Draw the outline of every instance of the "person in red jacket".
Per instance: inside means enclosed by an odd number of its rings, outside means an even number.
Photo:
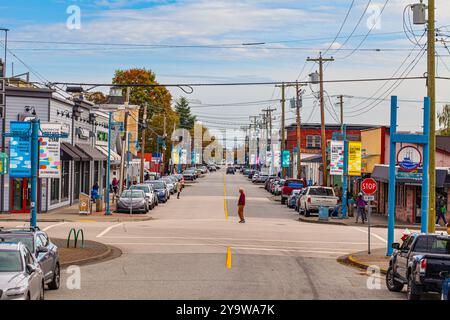
[[[245,193],[243,188],[240,188],[239,191],[240,195],[238,203],[238,212],[240,219],[239,223],[245,223],[244,213],[244,209],[246,204],[246,198]]]

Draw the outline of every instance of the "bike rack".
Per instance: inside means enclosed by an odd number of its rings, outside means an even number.
[[[81,236],[81,248],[84,248],[84,233],[83,229],[75,230],[75,228],[72,228],[69,233],[67,241],[67,248],[70,248],[70,242],[72,234],[73,234],[74,238],[74,248],[77,248],[78,241],[80,234]]]

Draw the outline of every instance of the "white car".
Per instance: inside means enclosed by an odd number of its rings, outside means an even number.
[[[25,245],[21,243],[9,243],[3,242],[0,238],[0,300],[44,300],[44,275],[38,263],[31,252],[27,249]]]
[[[337,204],[339,198],[335,196],[333,188],[328,187],[312,186],[314,187],[309,187],[302,191],[300,196],[298,206],[300,214],[301,213],[308,217],[313,213],[318,213],[321,206],[330,208],[330,210],[334,208]]]

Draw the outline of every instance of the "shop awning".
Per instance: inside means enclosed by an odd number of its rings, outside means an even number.
[[[61,148],[61,156],[62,160],[70,161],[71,160],[75,161],[79,161],[81,160],[80,156],[71,148],[74,148],[71,144],[64,142],[60,144]]]
[[[371,177],[376,180],[381,182],[388,183],[389,181],[389,166],[385,165],[376,165],[372,174]],[[447,169],[442,169],[436,168],[436,188],[443,188],[447,177],[448,171]],[[414,179],[397,179],[397,183],[416,184],[421,183],[421,181]]]
[[[88,155],[84,153],[84,152],[73,145],[68,143],[64,144],[75,154],[77,155],[77,157],[76,161],[90,161],[90,159]]]
[[[111,150],[110,149],[111,157],[111,164],[115,165],[120,164],[120,160],[121,158],[115,151]],[[108,151],[107,147],[101,146],[96,146],[96,147],[100,152],[106,156],[106,159],[108,156]]]
[[[93,147],[87,144],[77,144],[76,147],[91,158],[87,160],[101,161],[105,161],[107,160],[106,156],[99,151]]]

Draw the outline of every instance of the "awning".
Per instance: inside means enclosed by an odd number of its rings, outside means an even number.
[[[73,159],[76,161],[90,161],[90,160],[89,156],[79,149],[74,146],[74,145],[67,143],[65,143],[65,146],[72,151],[72,153],[76,154],[77,155],[77,159]]]
[[[372,174],[371,177],[376,180],[381,182],[388,183],[389,181],[389,166],[385,165],[376,165]],[[443,188],[447,177],[448,171],[447,169],[442,169],[436,168],[436,188]],[[397,179],[397,183],[417,184],[422,182],[415,179]]]
[[[71,161],[69,160],[79,161],[81,160],[80,156],[73,150],[72,151],[73,146],[71,144],[64,142],[62,143],[61,144],[61,156],[62,160]]]
[[[99,151],[93,147],[87,144],[77,144],[76,147],[84,153],[88,155],[91,158],[86,161],[92,160],[97,161],[105,161],[107,160],[106,156]]]
[[[115,165],[120,164],[120,157],[115,151],[111,150],[110,149],[111,159],[111,164]],[[97,149],[103,154],[107,157],[108,157],[108,151],[107,147],[101,146],[96,146]]]

